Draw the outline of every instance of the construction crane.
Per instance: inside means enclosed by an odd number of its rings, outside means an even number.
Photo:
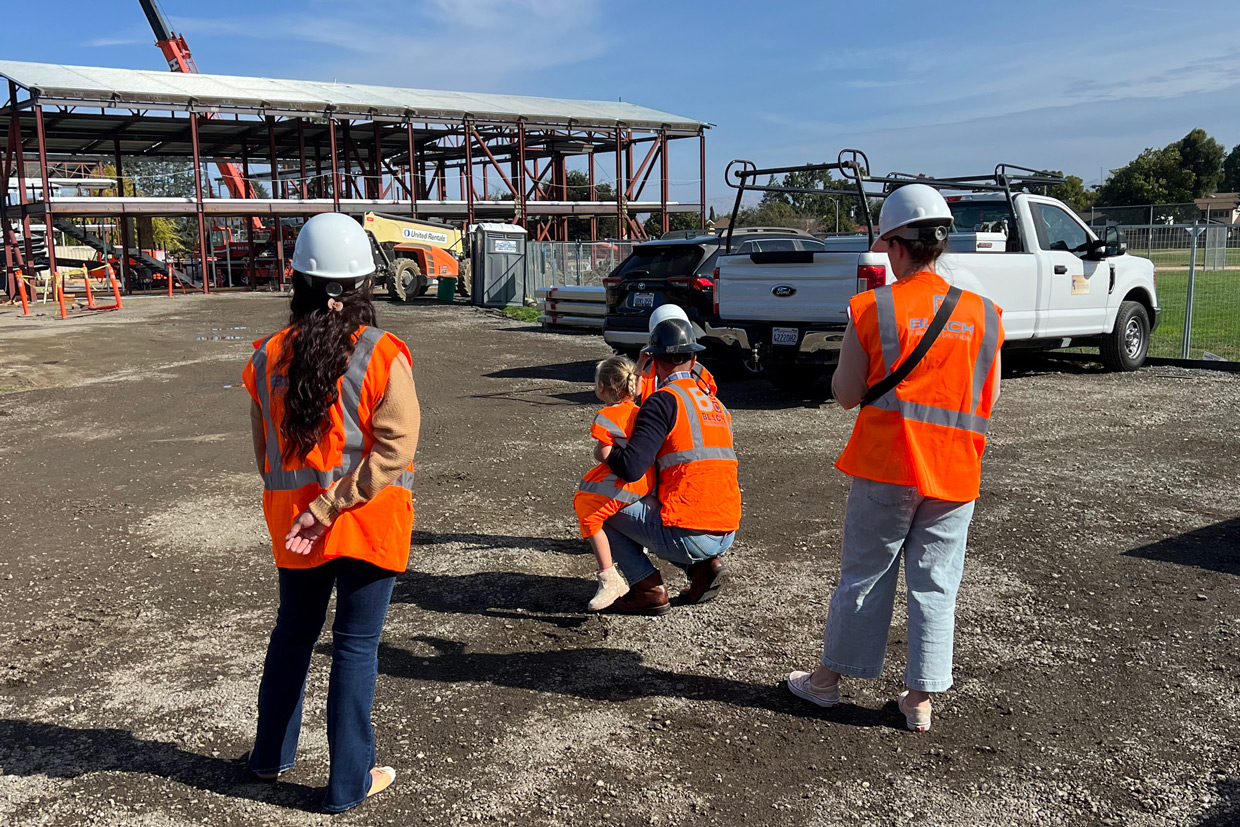
[[[183,36],[173,32],[155,0],[138,0],[156,37],[156,44],[162,52],[172,72],[195,74],[199,73],[188,46]],[[257,198],[256,191],[250,182],[246,180],[234,163],[217,161],[216,166],[232,199]],[[251,228],[257,232],[265,231],[262,221],[255,217],[250,219]],[[207,118],[213,117],[208,113],[202,117]]]

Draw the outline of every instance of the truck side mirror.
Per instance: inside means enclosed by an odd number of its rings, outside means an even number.
[[[1117,227],[1111,226],[1105,228],[1103,237],[1105,253],[1106,257],[1111,257],[1123,255],[1127,252],[1127,244]]]

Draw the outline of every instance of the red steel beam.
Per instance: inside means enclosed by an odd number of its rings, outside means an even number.
[[[411,217],[417,219],[418,182],[419,174],[415,173],[417,166],[415,147],[415,138],[413,122],[409,120],[406,125],[408,152],[409,186],[411,205]]]
[[[128,220],[122,205],[120,219],[120,230],[121,252],[120,262],[121,280],[128,291],[133,292],[133,283],[132,272],[129,263],[130,238]],[[122,156],[119,138],[114,138],[113,143],[117,184],[117,192],[119,196],[125,196],[125,182],[122,161]]]
[[[707,214],[706,201],[706,155],[705,130],[701,129],[699,137],[699,142],[700,156],[699,160],[700,192],[700,206],[699,204],[700,226],[701,229],[706,229]]]
[[[16,165],[19,188],[19,203],[21,207],[21,221],[23,229],[23,245],[25,249],[25,265],[33,271],[34,265],[31,235],[30,218],[26,208],[28,204],[25,172],[24,143],[19,115],[16,107],[17,89],[15,82],[10,81],[9,85],[12,102],[10,141],[15,141],[16,151]],[[44,196],[45,200],[49,194],[45,190]],[[7,188],[7,178],[5,184]]]
[[[284,287],[285,255],[283,239],[283,221],[281,215],[273,216],[276,255],[278,271],[277,277],[279,289],[283,291]],[[269,114],[266,119],[271,167],[272,197],[278,197],[277,190],[280,184],[276,159],[275,124],[275,117]]]
[[[464,183],[466,187],[467,213],[467,228],[475,223],[474,204],[475,195],[473,177],[472,142],[469,138],[469,134],[474,130],[471,122],[467,120],[463,124],[465,132],[463,143],[465,150]]]
[[[529,225],[526,213],[526,181],[527,173],[525,153],[526,149],[526,135],[524,119],[519,119],[518,124],[517,143],[518,147],[517,170],[517,206],[519,224],[529,230]]]
[[[338,151],[334,119],[329,119],[329,131],[332,173],[332,193],[334,210],[338,212],[340,207],[340,179],[338,161]]]
[[[661,174],[660,189],[661,219],[661,232],[666,234],[669,230],[669,218],[668,214],[669,186],[666,129],[660,129],[660,140],[658,144],[660,148],[660,170]]]
[[[617,210],[616,217],[617,222],[616,231],[618,240],[625,238],[625,229],[624,222],[626,194],[623,172],[623,132],[618,126],[616,132],[616,182],[615,182]]]
[[[204,213],[202,179],[198,115],[193,111],[189,113],[191,121],[191,139],[193,154],[195,186],[195,197],[199,240],[200,262],[200,273],[202,280],[202,292],[206,295],[209,291],[206,259],[208,252],[206,242],[206,235]],[[168,275],[170,286],[172,281],[171,269]]]
[[[637,179],[642,177],[645,172],[649,178],[648,169],[653,169],[653,159],[659,155],[660,143],[656,141],[652,145],[641,162],[636,172],[631,174],[629,181],[629,187],[625,195],[631,200],[637,200],[640,196],[640,190],[636,193],[632,190]],[[632,146],[630,143],[629,152],[629,169],[632,170]]]
[[[43,189],[45,234],[45,241],[48,253],[49,274],[53,283],[57,281],[57,273],[54,237],[52,196],[48,171],[46,143],[46,134],[42,105],[36,103],[34,108],[40,171]],[[61,308],[62,319],[64,316],[63,302]],[[33,267],[33,258],[29,263]]]

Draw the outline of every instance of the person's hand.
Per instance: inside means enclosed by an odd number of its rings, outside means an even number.
[[[639,374],[643,374],[649,362],[650,358],[648,354],[643,351],[639,353],[639,357],[636,363],[636,372]]]
[[[326,530],[326,526],[319,522],[311,512],[307,511],[299,515],[285,538],[285,548],[293,553],[301,555],[308,555],[317,541],[321,539]]]

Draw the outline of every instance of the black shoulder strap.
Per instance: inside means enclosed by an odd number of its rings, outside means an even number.
[[[862,399],[861,408],[870,405],[893,389],[909,375],[917,366],[937,339],[947,323],[958,302],[962,292],[961,288],[952,285],[935,315],[929,327],[912,353],[895,368],[890,374],[870,388]]]

